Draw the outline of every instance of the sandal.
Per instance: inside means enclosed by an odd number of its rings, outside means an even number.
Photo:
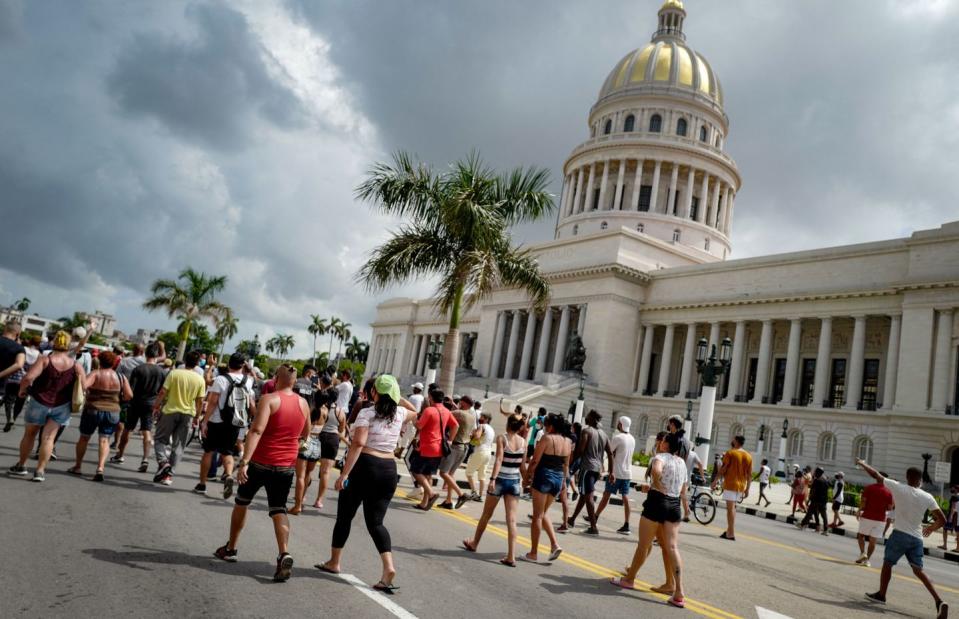
[[[388,595],[393,595],[395,591],[400,587],[385,583],[383,581],[379,581],[371,587],[375,590]]]
[[[509,567],[516,567],[516,563],[517,562],[508,560],[505,556],[498,561],[502,564]]]
[[[462,545],[464,549],[470,552],[476,552],[476,546],[469,540],[463,540]]]
[[[673,606],[677,608],[685,608],[685,603],[684,599],[678,599],[671,597],[666,600],[666,604]]]
[[[614,577],[609,580],[610,584],[614,586],[629,590],[635,590],[635,586],[626,584],[624,579],[620,577]]]
[[[550,562],[557,560],[560,556],[562,554],[563,550],[562,548],[557,548],[552,551],[551,552],[548,558]]]
[[[76,466],[74,466],[65,471],[69,474],[77,476],[81,476],[82,475],[80,467]]]
[[[341,573],[337,570],[334,570],[326,566],[326,564],[315,564],[314,567],[326,573],[337,575]]]
[[[102,470],[98,470],[92,478],[92,481],[97,482],[103,482],[104,480],[103,472]]]
[[[314,502],[313,507],[317,509],[322,509],[323,507],[323,503],[319,500],[318,500]]]

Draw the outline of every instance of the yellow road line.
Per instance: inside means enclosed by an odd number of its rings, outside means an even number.
[[[558,560],[599,576],[607,578],[621,576],[622,572],[593,563],[585,559],[564,551]],[[696,613],[711,619],[743,619],[739,616],[699,601],[685,597],[686,608]],[[636,590],[665,601],[670,596],[651,591],[652,584],[635,579],[634,583]],[[477,524],[478,520],[451,510],[435,510],[435,512],[473,526]],[[486,530],[504,539],[508,538],[508,533],[505,529],[492,525],[488,525]],[[531,547],[531,540],[518,534],[515,541]],[[400,492],[396,495],[411,501],[418,502],[418,500],[410,498],[408,494]],[[538,552],[549,553],[551,548],[540,544]]]

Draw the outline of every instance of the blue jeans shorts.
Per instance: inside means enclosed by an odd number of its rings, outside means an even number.
[[[594,493],[596,483],[600,477],[600,472],[596,471],[587,470],[582,473],[582,476],[580,486],[580,494],[586,495],[590,495]]]
[[[628,496],[630,489],[630,479],[616,479],[615,482],[610,483],[607,479],[605,486],[605,492],[611,495],[615,495]]]
[[[563,471],[538,467],[535,473],[532,488],[541,493],[558,497],[563,488],[563,480],[564,478]]]
[[[923,543],[921,539],[894,529],[892,533],[885,543],[884,562],[896,565],[901,557],[905,556],[910,566],[922,569],[923,565],[923,553],[924,555]]]
[[[499,497],[502,496],[521,496],[520,485],[520,480],[516,479],[507,479],[497,478],[492,486],[488,491],[491,495]]]
[[[120,419],[120,413],[116,412],[85,410],[81,415],[79,429],[81,436],[90,437],[96,432],[102,437],[107,437],[112,436],[115,432]]]
[[[45,425],[48,419],[52,420],[58,424],[65,427],[69,425],[71,410],[71,403],[67,403],[56,407],[48,407],[32,398],[24,411],[24,417],[26,425]]]

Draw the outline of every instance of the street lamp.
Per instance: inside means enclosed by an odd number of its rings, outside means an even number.
[[[765,435],[766,425],[761,423],[759,430],[759,437],[757,447],[757,451],[761,454],[765,451]]]
[[[574,423],[581,423],[582,421],[585,404],[584,399],[584,391],[586,380],[586,375],[582,374],[580,378],[580,389],[578,397],[575,404],[575,410],[573,419]]]
[[[692,431],[692,420],[691,413],[693,405],[692,400],[687,400],[686,411],[686,416],[684,422],[684,432],[688,437]]]
[[[786,448],[787,438],[787,433],[789,424],[788,419],[783,419],[783,429],[780,440],[778,464],[775,476],[781,478],[786,478],[785,465]]]
[[[435,339],[430,342],[427,355],[427,367],[426,380],[427,384],[432,384],[436,382],[436,371],[442,357],[442,349],[445,342]]]
[[[719,377],[725,373],[730,365],[732,344],[728,337],[722,340],[719,351],[719,356],[717,360],[717,350],[714,344],[710,350],[706,338],[700,338],[697,347],[696,360],[697,370],[701,376],[703,387],[700,399],[696,444],[702,447],[700,458],[705,462],[709,462],[709,449],[716,395],[716,387]]]

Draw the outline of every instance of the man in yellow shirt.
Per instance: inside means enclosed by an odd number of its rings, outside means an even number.
[[[154,477],[154,482],[168,486],[172,484],[175,467],[181,456],[189,437],[191,428],[197,425],[206,390],[206,383],[203,377],[196,373],[195,369],[199,360],[199,352],[191,351],[185,357],[185,368],[172,370],[167,376],[163,386],[157,396],[153,411],[155,416],[159,416],[156,425],[154,448],[159,470]]]
[[[731,449],[724,454],[720,473],[722,477],[723,491],[723,498],[726,502],[727,522],[727,528],[719,537],[735,542],[735,523],[736,505],[748,497],[752,474],[752,459],[750,454],[743,449],[745,438],[741,436],[735,436],[731,443]],[[718,481],[712,485],[717,486]]]

